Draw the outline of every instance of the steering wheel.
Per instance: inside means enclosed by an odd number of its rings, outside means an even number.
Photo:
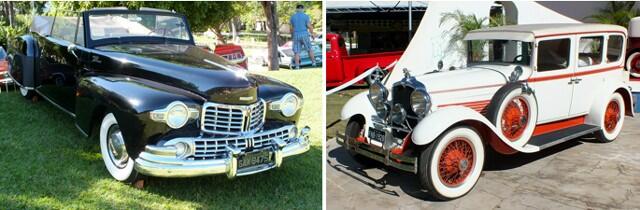
[[[518,56],[514,57],[513,61],[514,63],[519,62],[521,62],[523,57],[523,55],[516,55]]]

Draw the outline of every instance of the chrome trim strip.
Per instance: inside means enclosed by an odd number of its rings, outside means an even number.
[[[193,160],[177,158],[175,154],[171,154],[170,149],[162,150],[154,146],[147,145],[147,148],[153,147],[153,152],[148,149],[140,153],[139,157],[135,159],[135,169],[142,174],[161,177],[188,177],[219,174],[226,174],[228,178],[233,178],[237,176],[244,176],[262,172],[282,165],[283,158],[300,154],[307,152],[310,148],[310,143],[308,135],[308,126],[301,130],[300,134],[289,139],[289,143],[279,140],[274,141],[269,147],[263,149],[273,151],[273,162],[244,168],[238,168],[238,159],[246,153],[237,148],[228,144],[225,148],[230,155],[224,159],[202,160]],[[285,126],[274,130],[284,130],[292,126]],[[189,140],[195,141],[196,137]],[[179,138],[183,140],[188,138]]]

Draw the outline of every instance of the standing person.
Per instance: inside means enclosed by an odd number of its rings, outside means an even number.
[[[310,19],[308,15],[304,13],[304,6],[299,3],[296,7],[296,13],[290,17],[290,28],[292,36],[294,57],[296,71],[301,67],[299,67],[300,61],[300,53],[303,47],[307,49],[312,62],[312,66],[316,66],[314,54],[311,45],[311,35],[315,35],[314,34],[312,26]]]

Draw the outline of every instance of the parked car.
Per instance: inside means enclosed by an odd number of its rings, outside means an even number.
[[[626,54],[627,59],[625,67],[629,70],[632,76],[637,80],[640,78],[640,17],[634,17],[629,23],[629,36],[628,45],[627,49]]]
[[[174,12],[143,8],[139,10],[106,8],[89,10],[69,16],[57,16],[50,22],[33,24],[52,24],[52,30],[34,31],[12,41],[9,52],[14,58],[9,60],[11,76],[18,82],[22,96],[29,98],[37,94],[74,118],[76,126],[86,136],[91,136],[94,126],[99,137],[102,158],[109,173],[118,181],[132,182],[139,174],[162,177],[187,177],[217,174],[225,174],[230,177],[249,175],[281,166],[284,158],[306,152],[309,148],[308,127],[298,129],[303,97],[300,91],[294,87],[269,77],[251,74],[219,56],[205,52],[196,46],[185,16]]]
[[[248,69],[247,57],[246,57],[243,49],[241,46],[233,44],[224,44],[216,45],[215,49],[211,49],[208,45],[204,44],[195,44],[199,47],[208,52],[210,52],[220,56],[226,59],[232,63],[236,64],[244,68],[244,69]]]
[[[7,56],[6,52],[3,47],[0,46],[0,85],[4,86],[4,88],[7,88],[7,84],[11,84],[12,82],[11,78],[8,75],[8,67]],[[1,92],[3,87],[0,87],[0,92]]]
[[[633,103],[629,86],[629,72],[623,68],[627,30],[619,26],[599,24],[532,24],[507,26],[470,31],[465,37],[468,50],[467,67],[456,71],[432,71],[413,69],[403,69],[405,77],[398,81],[376,80],[369,90],[350,99],[342,109],[342,119],[348,121],[344,134],[339,136],[339,143],[365,165],[367,160],[375,160],[396,168],[417,174],[421,186],[436,198],[447,200],[463,196],[473,188],[480,176],[488,151],[505,154],[538,152],[558,144],[584,135],[593,133],[599,142],[613,142],[622,130],[625,115],[633,117]],[[418,75],[411,72],[426,72]]]
[[[292,70],[295,66],[293,47],[293,42],[289,41],[282,45],[283,46],[278,47],[279,63],[281,67],[286,67]],[[322,66],[322,51],[321,46],[312,43],[312,47],[314,54],[315,62],[317,66]],[[302,50],[300,54],[300,66],[311,66],[313,63],[309,54],[307,50]],[[266,56],[263,60],[263,66],[267,66],[267,59]]]
[[[373,53],[353,55],[349,55],[346,48],[344,39],[338,34],[328,33],[326,37],[326,54],[327,58],[326,67],[326,87],[333,87],[341,85],[353,79],[364,72],[376,66],[385,67],[402,57],[403,51],[397,51],[377,53]],[[363,84],[367,81],[360,81],[359,84]]]

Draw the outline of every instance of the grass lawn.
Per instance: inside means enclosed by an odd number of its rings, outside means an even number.
[[[363,92],[368,91],[367,87],[363,86],[353,86],[332,94],[326,97],[326,130],[326,140],[334,138],[337,131],[344,132],[346,125],[349,121],[341,121],[340,118],[341,111],[345,103],[354,96]]]
[[[310,152],[285,159],[282,168],[230,180],[225,175],[175,179],[159,178],[149,178],[145,183],[145,188],[140,190],[112,179],[104,166],[97,139],[86,138],[75,128],[73,119],[44,100],[35,103],[24,99],[16,92],[1,92],[0,100],[0,208],[7,209],[154,209],[181,209],[322,209],[322,184],[321,137],[322,121],[321,102],[323,89],[321,68],[295,71],[259,72],[277,78],[293,85],[302,90],[305,102],[300,124],[310,125],[312,129],[311,137],[313,144]]]

